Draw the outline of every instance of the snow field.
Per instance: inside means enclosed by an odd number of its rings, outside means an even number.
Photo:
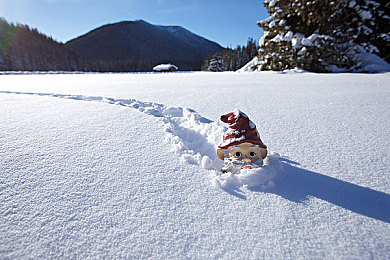
[[[128,258],[295,259],[385,259],[389,257],[390,241],[389,155],[387,151],[390,144],[389,102],[390,98],[389,74],[364,75],[354,74],[321,75],[308,73],[177,73],[169,74],[3,75],[0,79],[0,109],[3,115],[0,120],[0,198],[2,202],[0,225],[0,259],[29,258]],[[225,126],[218,122],[220,116],[236,108],[244,111],[257,126],[263,141],[269,148],[270,155],[261,175],[242,174],[234,176],[220,175],[217,171],[223,163],[216,159],[215,147],[221,140]]]
[[[210,202],[200,191],[216,193],[212,188],[209,175],[198,174],[196,168],[185,167],[176,157],[165,153],[173,148],[163,141],[169,133],[161,125],[178,127],[175,123],[168,125],[163,121],[169,120],[160,116],[167,113],[160,105],[146,103],[75,95],[65,95],[22,93],[8,93],[1,98],[2,110],[6,116],[1,122],[2,128],[7,134],[7,142],[2,142],[2,163],[1,194],[5,199],[2,213],[4,217],[0,226],[3,235],[1,245],[4,259],[25,257],[44,258],[51,256],[66,258],[71,256],[88,257],[110,256],[116,258],[143,257],[180,257],[184,255],[191,258],[218,257],[224,251],[223,244],[218,245],[213,240],[221,240],[225,235],[218,232],[234,222],[228,217],[228,222],[220,223],[226,211],[218,206],[218,201]],[[191,128],[199,128],[200,122],[211,123],[190,110],[187,119],[177,119]],[[179,139],[181,149],[175,151],[183,154],[189,163],[200,163],[195,160],[201,155],[185,148],[187,138]],[[181,109],[168,108],[170,115],[181,115]],[[177,133],[188,138],[194,135],[191,129],[186,136],[180,128]],[[228,236],[230,240],[243,239],[234,235],[235,227]],[[198,203],[209,206],[205,208],[194,207]],[[151,112],[144,115],[136,110]],[[194,149],[200,150],[199,146],[193,145]],[[131,107],[136,103],[137,110]],[[196,159],[188,160],[191,156]]]
[[[177,252],[167,250],[179,240],[189,240],[184,234],[174,232],[187,223],[188,219],[173,216],[180,213],[183,201],[190,203],[184,187],[195,179],[186,174],[178,160],[168,154],[164,154],[169,148],[164,144],[165,133],[153,118],[133,110],[119,110],[114,106],[103,106],[96,102],[81,103],[69,96],[70,101],[59,99],[51,100],[49,95],[34,97],[27,95],[17,95],[7,102],[7,96],[2,95],[2,109],[6,116],[2,121],[2,133],[7,132],[7,142],[2,138],[2,157],[1,194],[3,198],[1,228],[2,232],[1,245],[2,258],[11,259],[28,257],[35,258],[59,257],[64,258],[75,256],[82,258],[89,257],[109,256],[115,258],[163,256],[174,256],[183,253],[182,245],[176,248]],[[171,174],[175,172],[181,173],[173,179]],[[184,189],[185,193],[180,193],[180,187]]]

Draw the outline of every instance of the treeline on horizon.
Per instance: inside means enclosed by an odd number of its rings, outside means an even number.
[[[0,17],[0,70],[3,71],[87,71],[90,66],[74,52],[62,44],[41,33],[36,29],[32,29],[27,25],[9,23],[4,19]]]
[[[135,61],[99,61],[93,62],[85,60],[74,51],[69,48],[64,44],[60,43],[41,33],[37,29],[33,29],[26,25],[9,23],[4,19],[0,17],[0,71],[89,71],[104,72],[145,71],[149,71],[154,64],[147,60]]]
[[[180,61],[180,56],[177,61],[164,60],[158,63],[153,60],[144,59],[138,60],[107,60],[91,61],[82,57],[73,50],[64,44],[56,41],[52,38],[40,33],[37,29],[28,27],[28,25],[9,23],[4,19],[0,17],[0,71],[72,71],[95,72],[151,72],[152,68],[160,63],[174,63],[179,67],[195,67],[201,69],[204,62],[200,60],[192,61]],[[229,55],[233,56],[237,56],[237,49],[226,48],[222,54],[226,60]],[[234,70],[237,66],[236,62],[231,61],[230,69]]]
[[[197,68],[194,70],[223,71],[234,71],[239,69],[256,57],[251,64],[250,70],[262,71],[266,70],[281,71],[297,68],[318,73],[341,72],[373,72],[390,70],[390,22],[390,4],[375,0],[349,0],[329,1],[307,0],[264,0],[264,6],[268,9],[269,17],[258,22],[258,26],[264,30],[264,35],[260,38],[258,47],[255,40],[249,39],[246,46],[238,46],[234,49],[230,48],[224,48],[221,53],[212,54],[204,60],[182,61],[179,56],[172,60],[159,61],[146,59],[126,60],[119,60],[109,59],[94,61],[81,57],[82,52],[77,53],[67,45],[54,40],[25,25],[11,24],[0,18],[0,70],[7,71],[85,71],[108,72],[126,72],[151,71],[154,66],[160,63],[173,63],[181,69],[186,68]]]
[[[248,38],[247,45],[243,46],[238,45],[237,47],[233,49],[228,47],[223,50],[222,53],[213,54],[206,58],[202,65],[202,70],[207,71],[219,72],[224,71],[235,71],[241,68],[258,55],[258,46],[253,38]]]

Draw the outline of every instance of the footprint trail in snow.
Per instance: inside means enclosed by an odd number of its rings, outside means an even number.
[[[13,91],[0,91],[0,94],[14,94],[42,96],[84,101],[89,101],[106,103],[134,109],[157,118],[167,134],[167,140],[172,146],[173,151],[179,156],[182,161],[191,164],[198,165],[205,169],[213,171],[213,186],[221,188],[229,192],[239,189],[241,187],[258,187],[264,189],[268,187],[272,187],[275,179],[281,171],[281,165],[278,154],[271,154],[268,156],[264,166],[255,171],[244,172],[237,175],[227,173],[223,174],[220,172],[223,162],[219,160],[216,154],[216,149],[219,142],[227,128],[202,116],[195,111],[191,109],[179,107],[171,107],[152,102],[143,102],[133,99],[119,99],[96,96],[72,95],[48,93],[17,92]]]
[[[223,134],[225,127],[199,115],[196,111],[187,108],[175,107],[168,107],[161,104],[150,102],[143,102],[133,99],[119,99],[96,96],[72,95],[63,94],[45,93],[19,92],[11,91],[0,91],[0,94],[13,94],[28,95],[52,97],[75,100],[101,102],[136,109],[141,112],[158,118],[167,134],[167,141],[172,144],[174,152],[179,156],[182,161],[192,164],[199,165],[203,168],[210,170],[220,168],[222,164],[219,162],[215,152],[219,137]]]

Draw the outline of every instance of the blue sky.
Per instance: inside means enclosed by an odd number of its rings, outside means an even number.
[[[224,46],[234,47],[246,44],[248,36],[258,40],[264,32],[256,25],[256,21],[269,17],[263,5],[263,0],[140,0],[0,0],[0,16],[11,22],[26,24],[59,41],[65,42],[104,24],[128,20],[135,20],[142,19],[152,24],[167,25],[180,25],[193,32],[214,41]]]

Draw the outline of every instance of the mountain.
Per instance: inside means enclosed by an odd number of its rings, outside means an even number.
[[[73,50],[81,56],[93,63],[97,70],[124,71],[151,71],[152,67],[160,63],[172,63],[178,66],[180,70],[200,70],[203,59],[213,53],[221,52],[223,49],[220,45],[195,34],[179,26],[165,26],[153,25],[142,20],[135,21],[126,21],[112,24],[108,24],[93,30],[84,35],[71,40],[66,43],[66,46]]]
[[[88,70],[88,63],[79,57],[77,53],[67,47],[63,44],[57,42],[43,34],[39,33],[37,29],[32,29],[25,25],[8,23],[7,21],[0,17],[0,71],[76,71]]]

